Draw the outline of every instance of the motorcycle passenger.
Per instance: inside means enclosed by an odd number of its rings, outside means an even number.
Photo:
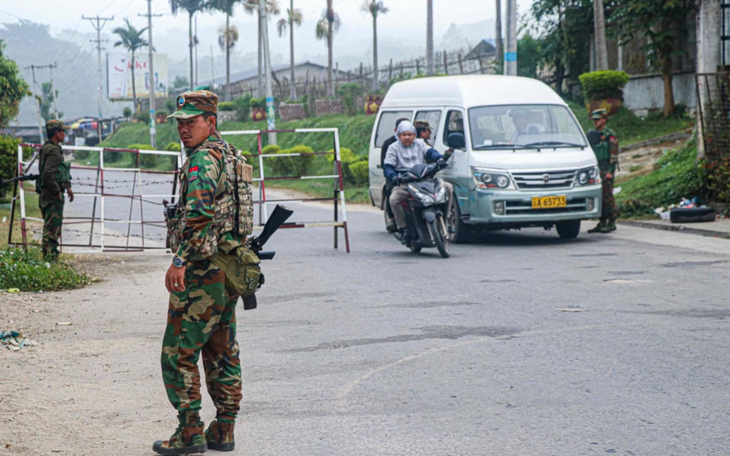
[[[381,150],[381,167],[383,167],[388,148],[397,141],[397,136],[394,135],[384,141]],[[385,209],[388,214],[389,222],[386,228],[389,233],[395,232],[397,228],[394,219],[394,217],[389,204],[385,204]],[[392,185],[390,181],[386,181],[385,193],[383,197],[386,201],[389,197],[392,189]],[[398,118],[395,124],[394,133],[396,132],[399,124],[410,119],[406,118]]]
[[[428,121],[418,120],[414,122],[414,127],[415,125],[417,131],[416,135],[417,139],[421,139],[429,146],[431,146],[430,141],[432,134],[432,129]]]
[[[405,211],[401,204],[407,200],[410,194],[406,188],[401,185],[401,178],[399,171],[407,170],[416,165],[425,163],[427,159],[435,162],[441,160],[448,160],[453,152],[453,148],[449,148],[443,156],[437,151],[421,141],[416,141],[416,129],[410,121],[403,121],[397,128],[396,136],[398,140],[390,146],[387,152],[383,167],[385,176],[394,186],[389,198],[389,202],[396,222],[397,228],[402,234],[401,242],[405,245],[409,245],[415,233],[408,233]],[[446,182],[442,182],[446,190],[448,199],[446,216],[447,220],[453,204],[453,186]],[[449,233],[454,232],[453,227],[449,226]]]

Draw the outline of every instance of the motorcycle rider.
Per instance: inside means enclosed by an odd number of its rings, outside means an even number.
[[[397,141],[388,148],[383,167],[385,177],[394,185],[389,198],[389,203],[395,219],[397,227],[402,235],[401,242],[405,245],[410,245],[412,234],[408,232],[405,211],[401,204],[408,199],[410,194],[406,188],[401,185],[401,178],[399,171],[406,170],[416,165],[425,163],[427,159],[435,162],[449,159],[453,152],[453,148],[449,148],[443,156],[437,151],[422,141],[416,141],[416,129],[410,121],[404,121],[399,124],[396,133]],[[453,204],[453,186],[446,182],[441,182],[446,190],[448,199],[446,216],[447,220]],[[453,227],[449,226],[449,232],[454,233]]]
[[[383,167],[388,148],[397,141],[397,136],[394,134],[394,135],[385,140],[381,149],[381,167]],[[389,233],[394,233],[397,229],[393,214],[389,205],[385,205],[385,210],[388,214],[389,222],[386,228]],[[385,193],[383,196],[386,200],[388,199],[392,190],[392,184],[389,180],[386,184]],[[410,120],[407,118],[398,118],[395,124],[394,133],[396,132],[400,123]]]

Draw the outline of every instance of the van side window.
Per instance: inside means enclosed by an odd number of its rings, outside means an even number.
[[[400,118],[406,118],[410,120],[412,119],[413,111],[388,111],[381,114],[375,137],[375,147],[379,148],[383,146],[384,141],[393,136],[394,136],[395,123]]]
[[[419,121],[426,121],[429,125],[432,130],[432,135],[434,135],[434,139],[438,131],[441,114],[442,114],[440,110],[430,110],[428,111],[417,111],[414,121],[414,124]],[[430,141],[432,145],[434,141]]]
[[[459,111],[449,111],[447,114],[443,140],[444,144],[447,144],[447,139],[449,134],[458,132],[464,134],[464,124],[463,113]]]

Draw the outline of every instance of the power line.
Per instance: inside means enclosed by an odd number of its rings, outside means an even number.
[[[101,30],[103,29],[107,22],[113,20],[114,16],[110,18],[103,18],[98,15],[95,17],[87,17],[82,15],[82,19],[89,20],[97,33],[97,40],[91,40],[97,42],[98,66],[98,100],[99,122],[97,121],[99,141],[102,141],[102,132],[101,119],[103,118],[102,109],[102,99],[103,95],[102,84],[101,50]]]

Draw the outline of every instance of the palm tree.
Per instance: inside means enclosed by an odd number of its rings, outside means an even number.
[[[129,20],[125,18],[126,28],[119,27],[113,30],[113,33],[119,35],[121,41],[117,41],[114,45],[115,47],[122,46],[131,52],[132,89],[135,113],[138,111],[138,101],[136,95],[135,74],[135,52],[139,49],[148,45],[147,40],[142,36],[147,29],[147,27],[138,30],[130,24]]]
[[[194,68],[193,49],[195,44],[195,40],[193,32],[193,17],[196,13],[204,10],[207,6],[205,0],[169,0],[170,2],[172,13],[176,15],[180,9],[186,10],[189,16],[189,47],[190,69],[190,79],[191,89],[193,88],[194,74]]]
[[[213,9],[226,13],[226,21],[225,25],[219,28],[219,44],[222,50],[224,50],[226,55],[226,80],[225,101],[231,101],[230,76],[230,58],[231,48],[234,47],[239,38],[239,34],[236,26],[231,26],[230,21],[235,5],[241,0],[210,0],[208,6]]]
[[[333,0],[327,0],[327,8],[323,13],[322,18],[317,22],[316,29],[316,39],[326,39],[328,47],[328,82],[327,93],[329,97],[334,97],[333,74],[333,34],[339,30],[341,24],[339,15],[334,12],[333,7]]]
[[[361,10],[372,15],[373,21],[373,91],[377,93],[380,89],[379,84],[378,53],[377,28],[377,18],[379,14],[385,14],[389,12],[389,8],[385,6],[382,0],[365,0],[361,6]]]
[[[434,52],[433,37],[434,33],[433,24],[433,0],[427,0],[427,47],[426,52],[427,74],[428,76],[432,76],[434,73]]]
[[[282,18],[278,23],[278,33],[281,37],[289,26],[290,36],[290,100],[296,100],[295,74],[294,39],[294,25],[301,26],[303,19],[302,11],[298,9],[294,9],[293,0],[290,0],[290,7],[287,11],[287,19]]]
[[[503,60],[503,52],[502,29],[501,0],[496,0],[496,9],[495,32],[495,38],[496,58],[499,62]]]
[[[263,97],[263,29],[261,19],[259,12],[259,0],[243,0],[244,9],[247,13],[252,15],[256,14],[259,20],[258,23],[258,78],[257,87],[258,97]],[[278,5],[275,0],[266,0],[267,15],[278,15],[280,12]]]
[[[593,4],[594,8],[595,43],[596,47],[596,70],[608,70],[608,60],[606,38],[604,7],[603,0],[594,0]]]

